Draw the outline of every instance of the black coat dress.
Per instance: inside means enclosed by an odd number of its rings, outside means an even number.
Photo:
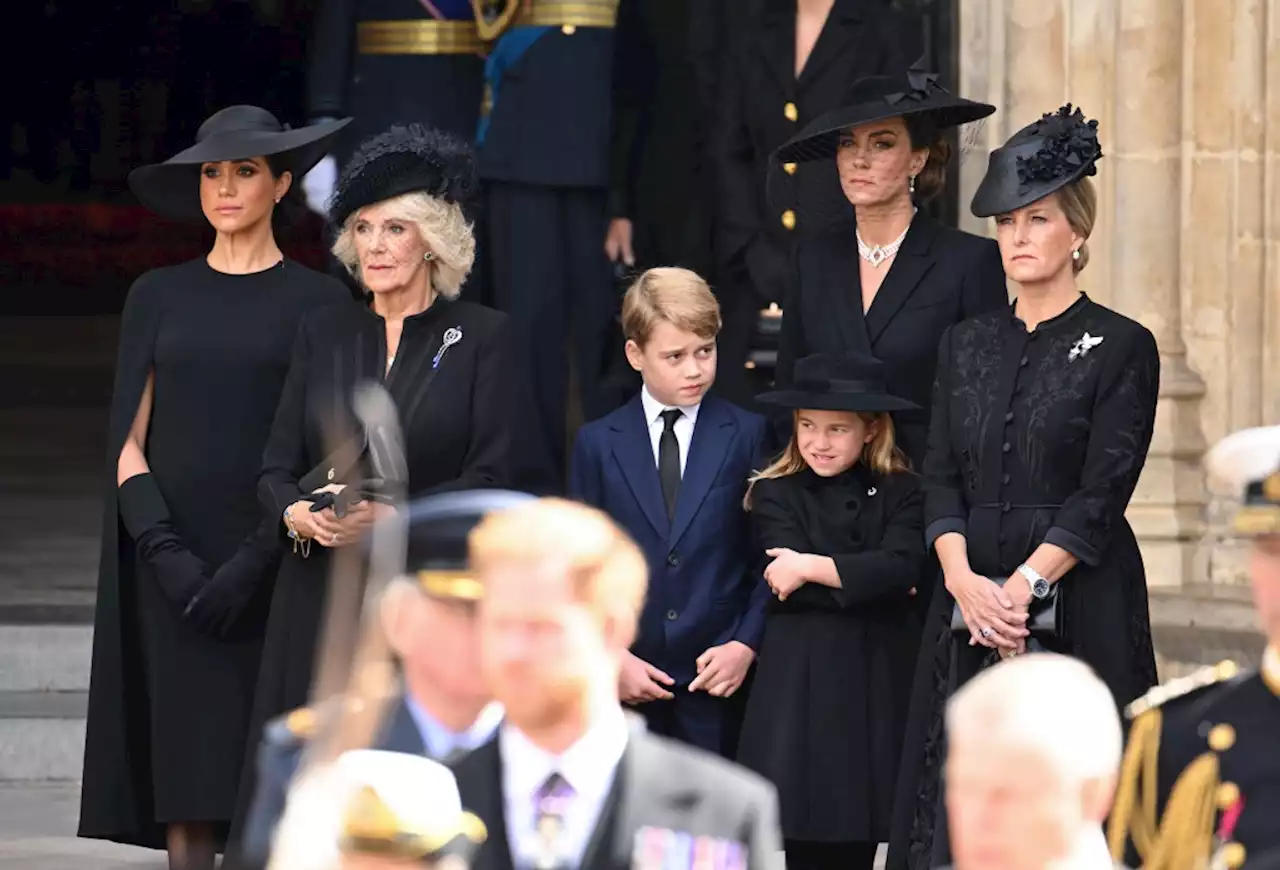
[[[778,385],[791,385],[795,360],[820,352],[856,352],[875,356],[885,364],[888,391],[920,406],[921,410],[894,413],[897,443],[918,471],[923,466],[939,341],[945,329],[967,318],[1008,306],[1008,293],[999,250],[996,242],[944,226],[923,214],[917,214],[869,309],[863,314],[858,251],[852,222],[835,225],[798,242],[790,292],[785,302],[776,375]],[[789,433],[792,421],[790,414],[778,416],[779,430]]]
[[[779,790],[784,837],[821,842],[876,842],[887,838],[918,627],[909,594],[925,557],[922,535],[922,494],[919,478],[910,472],[881,477],[860,464],[835,478],[824,478],[807,471],[754,484],[751,522],[761,550],[779,547],[833,557],[844,589],[807,583],[784,601],[771,602],[739,745],[738,761],[771,779]]]
[[[801,172],[766,186],[770,154],[820,114],[840,106],[850,85],[860,77],[901,72],[920,55],[922,42],[919,22],[885,4],[853,0],[836,0],[799,77],[795,75],[796,5],[794,0],[763,0],[735,12],[743,18],[729,28],[729,38],[721,53],[721,70],[717,79],[718,107],[709,137],[715,194],[714,221],[717,277],[726,326],[721,338],[721,373],[732,398],[740,402],[749,400],[745,383],[734,388],[734,378],[740,379],[756,312],[770,302],[784,303],[793,239],[809,230],[805,218],[813,203],[829,201],[828,184],[834,183],[834,164],[830,175]]]
[[[258,495],[269,514],[278,517],[302,495],[298,481],[332,452],[321,430],[335,412],[352,420],[349,403],[356,383],[372,379],[384,382],[398,409],[409,475],[408,494],[411,499],[443,491],[508,486],[510,444],[517,422],[510,413],[514,403],[506,315],[471,303],[438,298],[426,311],[405,319],[393,367],[386,373],[386,323],[366,305],[354,302],[307,319],[298,333],[288,377],[263,458]],[[261,671],[254,703],[250,747],[257,747],[264,723],[283,712],[308,703],[315,650],[329,582],[330,553],[314,543],[307,559],[288,551],[280,568],[268,618]],[[248,752],[243,769],[236,822],[243,820],[253,790],[255,754]],[[444,349],[443,333],[450,329],[461,330],[462,339]]]
[[[1008,309],[965,321],[948,331],[941,344],[925,470],[927,542],[951,531],[965,534],[971,568],[983,577],[1007,576],[1044,541],[1064,548],[1081,561],[1059,581],[1064,618],[1063,637],[1044,646],[1087,662],[1112,691],[1118,705],[1125,705],[1155,684],[1156,676],[1143,563],[1137,542],[1124,514],[1142,470],[1153,430],[1159,382],[1159,357],[1154,337],[1143,326],[1082,296],[1069,310],[1028,332]],[[948,860],[946,838],[940,806],[939,765],[945,754],[942,725],[944,704],[951,693],[989,661],[988,649],[954,641],[949,626],[954,600],[938,581],[916,671],[888,867],[928,868]]]
[[[152,848],[165,848],[165,823],[199,820],[226,823],[235,805],[238,763],[244,752],[274,558],[278,552],[267,535],[260,549],[255,531],[264,520],[254,489],[262,453],[289,367],[290,346],[303,314],[320,306],[344,306],[351,298],[340,282],[287,261],[262,272],[235,276],[213,270],[204,259],[151,271],[136,281],[125,304],[109,423],[101,551],[92,658],[79,834]],[[260,564],[262,590],[232,634],[218,638],[196,630],[162,591],[152,565],[137,558],[136,545],[120,520],[117,481],[118,460],[151,372],[156,376],[145,458],[184,546],[212,571],[233,558]]]

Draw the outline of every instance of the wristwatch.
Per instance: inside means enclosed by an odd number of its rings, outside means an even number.
[[[1051,587],[1047,580],[1038,572],[1026,564],[1022,564],[1016,569],[1028,582],[1032,596],[1036,599],[1042,600],[1048,597]]]

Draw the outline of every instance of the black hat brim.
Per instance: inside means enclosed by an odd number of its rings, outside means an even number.
[[[214,134],[163,162],[135,168],[128,176],[129,185],[136,198],[148,209],[168,217],[188,220],[202,217],[198,183],[200,166],[207,163],[263,157],[281,157],[296,183],[330,151],[333,138],[353,120],[347,118],[279,132],[257,131],[232,131]]]
[[[1018,160],[1036,154],[1043,140],[1033,139],[1014,145],[1007,145],[992,152],[989,158],[988,168],[971,202],[971,212],[975,217],[987,218],[1016,211],[1044,198],[1090,174],[1095,163],[1091,161],[1084,163],[1074,171],[1053,179],[1023,185],[1017,170]]]
[[[778,390],[760,394],[755,398],[759,403],[796,410],[806,409],[811,410],[858,412],[868,413],[919,410],[920,406],[907,400],[889,394],[874,393],[815,392],[803,390]]]
[[[796,163],[831,158],[837,153],[841,133],[851,128],[892,118],[925,114],[940,131],[986,118],[996,111],[995,106],[970,100],[943,92],[922,100],[906,99],[892,105],[880,101],[863,105],[842,107],[828,111],[812,121],[794,137],[775,150],[775,157],[779,163]]]

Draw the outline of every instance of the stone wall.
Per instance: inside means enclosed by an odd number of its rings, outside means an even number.
[[[1237,428],[1280,422],[1280,0],[958,0],[961,94],[995,104],[999,110],[981,129],[967,133],[960,164],[962,227],[988,233],[990,225],[967,216],[967,204],[985,169],[987,154],[1020,127],[1070,100],[1099,122],[1104,155],[1096,177],[1102,205],[1082,286],[1093,298],[1143,322],[1156,336],[1162,356],[1161,391],[1153,449],[1128,515],[1141,539],[1151,585],[1173,586],[1210,579],[1238,582],[1237,564],[1220,558],[1206,514],[1207,498],[1198,464],[1206,445]]]

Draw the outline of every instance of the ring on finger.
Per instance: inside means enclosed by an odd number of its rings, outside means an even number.
[[[984,638],[990,638],[993,633],[992,629],[988,628],[982,628],[980,631],[980,635]]]

